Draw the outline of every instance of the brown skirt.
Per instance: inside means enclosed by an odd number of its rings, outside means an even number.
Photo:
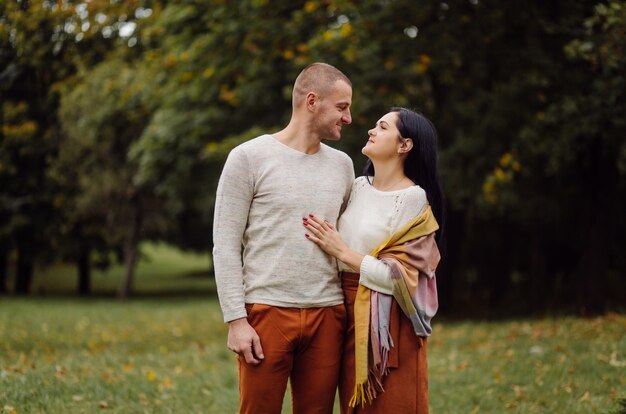
[[[372,404],[354,408],[348,406],[354,391],[355,376],[354,335],[354,303],[358,287],[359,274],[343,272],[342,277],[342,284],[348,317],[348,321],[339,386],[340,405],[342,414],[362,413],[392,413],[402,414],[407,413],[428,414],[427,340],[423,337],[419,338],[415,335],[411,322],[403,313],[394,299],[392,303],[390,326],[390,330],[394,345],[391,349],[389,356],[389,373],[384,377],[383,382],[384,391],[377,396]]]

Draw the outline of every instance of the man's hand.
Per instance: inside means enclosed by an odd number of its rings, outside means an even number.
[[[241,318],[229,322],[229,330],[227,343],[227,347],[232,351],[244,357],[246,362],[253,365],[258,365],[264,357],[259,336],[249,323],[246,318]]]

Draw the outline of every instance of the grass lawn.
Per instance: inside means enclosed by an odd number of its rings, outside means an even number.
[[[225,348],[226,327],[223,323],[212,281],[203,274],[208,262],[207,257],[182,254],[164,246],[145,245],[147,257],[139,266],[136,287],[139,297],[123,302],[109,296],[120,282],[121,269],[115,268],[104,274],[94,274],[95,299],[67,297],[74,287],[74,269],[62,266],[38,270],[34,284],[40,295],[26,298],[0,297],[0,413],[235,413],[237,409],[237,374],[235,356]],[[430,401],[432,414],[457,413],[619,413],[618,401],[626,397],[626,315],[610,314],[594,319],[550,318],[491,322],[436,320],[429,344]],[[287,397],[284,412],[290,412]]]

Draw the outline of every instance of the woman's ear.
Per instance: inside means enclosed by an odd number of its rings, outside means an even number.
[[[413,143],[412,139],[408,138],[401,138],[402,142],[398,151],[399,154],[408,153],[413,147]]]

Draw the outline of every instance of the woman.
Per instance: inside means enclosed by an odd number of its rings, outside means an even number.
[[[433,124],[422,115],[403,108],[391,108],[368,133],[369,139],[362,151],[369,159],[365,169],[366,175],[355,180],[348,205],[338,222],[338,232],[332,224],[312,215],[303,219],[303,225],[310,231],[304,235],[338,260],[349,318],[339,390],[342,413],[428,413],[428,393],[426,351],[426,339],[431,333],[430,321],[438,308],[435,273],[440,257],[437,246],[442,234],[437,223],[442,221],[442,193],[437,171],[437,137]]]

